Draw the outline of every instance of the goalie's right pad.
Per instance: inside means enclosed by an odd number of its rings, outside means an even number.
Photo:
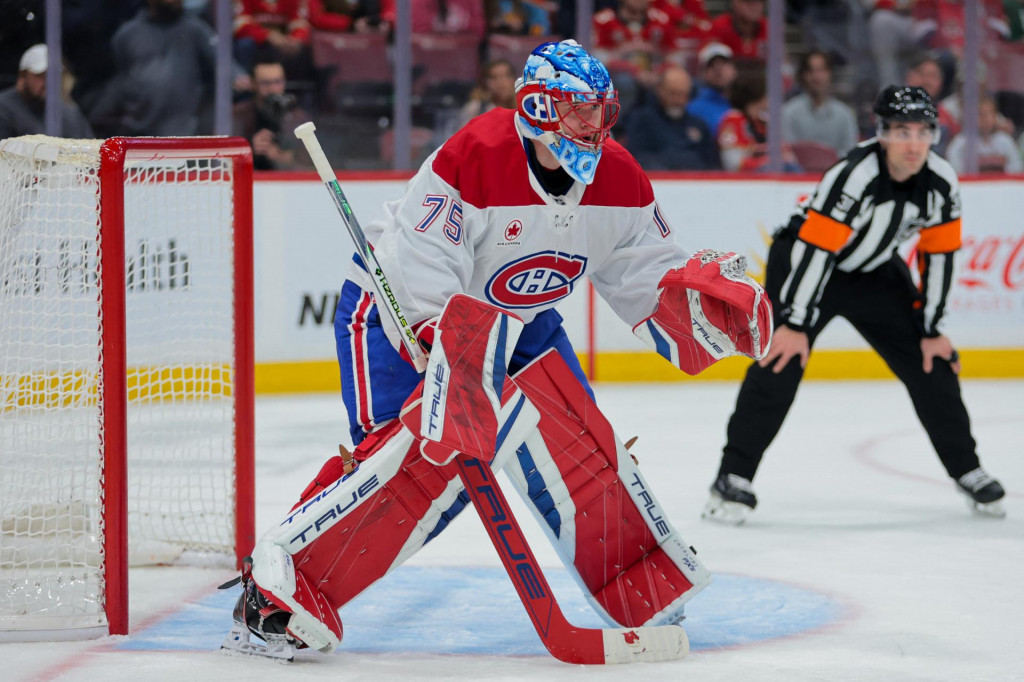
[[[274,604],[292,613],[287,630],[308,646],[327,651],[339,645],[342,629],[336,610],[417,551],[448,524],[466,503],[459,498],[461,489],[454,466],[438,467],[422,459],[412,434],[396,420],[369,435],[353,453],[360,465],[348,474],[343,457],[332,457],[304,492],[300,500],[283,521],[260,539],[253,551],[252,580]]]
[[[660,280],[658,304],[654,314],[633,328],[634,334],[687,374],[696,375],[721,358],[739,354],[759,360],[767,354],[773,329],[771,303],[763,288],[745,273],[746,259],[742,255],[706,250],[696,252],[682,267],[671,270]]]

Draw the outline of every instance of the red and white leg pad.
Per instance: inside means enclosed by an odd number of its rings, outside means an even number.
[[[426,377],[443,376],[442,393],[417,388],[399,419],[369,435],[352,454],[361,465],[347,475],[340,456],[328,461],[284,521],[262,538],[253,553],[253,579],[264,594],[277,605],[294,613],[288,628],[311,648],[331,649],[341,641],[341,626],[336,610],[419,550],[462,508],[458,497],[462,487],[449,453],[455,448],[507,462],[540,417],[513,386],[505,393],[506,367],[523,323],[497,309],[464,296],[456,296],[441,315],[447,331],[436,336]],[[414,438],[406,423],[418,432],[432,424],[431,439]],[[451,376],[450,365],[478,367],[472,377],[462,370]],[[498,402],[503,393],[511,398],[504,408]]]
[[[595,606],[611,623],[627,626],[672,623],[682,619],[684,603],[710,581],[710,576],[669,523],[638,469],[585,389],[556,351],[550,351],[507,381],[501,381],[518,329],[511,324],[516,321],[499,309],[463,295],[451,297],[439,321],[429,363],[440,370],[432,391],[429,366],[420,421],[405,413],[401,419],[414,431],[418,422],[425,447],[439,445],[487,460],[497,451],[492,467],[505,470],[547,531],[566,564]],[[429,404],[438,415],[426,415]],[[449,461],[448,453],[436,461]],[[494,397],[502,394],[501,406]]]
[[[611,624],[628,627],[672,623],[682,620],[684,603],[711,582],[709,573],[669,521],[634,461],[614,433],[611,426],[557,352],[549,351],[513,377],[514,382],[540,413],[540,424],[517,451],[518,463],[503,467],[533,511],[566,565],[594,607]]]
[[[253,552],[252,578],[267,598],[293,614],[288,629],[308,646],[327,651],[339,645],[343,631],[337,610],[417,551],[448,523],[463,491],[454,464],[434,464],[448,459],[444,452],[465,448],[470,455],[492,460],[493,469],[507,468],[515,486],[537,514],[564,561],[594,605],[610,622],[626,627],[675,622],[682,617],[682,604],[710,581],[708,573],[666,519],[642,476],[585,390],[555,350],[548,352],[509,381],[504,372],[515,334],[491,306],[467,298],[445,310],[459,315],[462,332],[445,334],[445,315],[439,324],[441,347],[458,348],[461,353],[431,358],[435,367],[443,366],[454,376],[446,385],[458,387],[440,395],[444,403],[444,429],[432,439],[423,438],[424,411],[435,408],[433,400],[410,399],[400,418],[371,434],[353,453],[360,466],[347,475],[340,457],[330,459],[286,518],[259,541]],[[474,422],[488,426],[477,434],[471,431]],[[425,442],[429,441],[432,462],[424,457]]]
[[[350,474],[344,475],[340,456],[330,459],[301,501],[278,526],[264,535],[254,548],[252,577],[265,596],[279,606],[294,613],[287,629],[309,646],[327,651],[339,645],[342,632],[337,610],[421,548],[437,530],[447,523],[446,515],[456,505],[461,488],[454,467],[439,467],[424,461],[411,434],[396,420],[368,437],[353,454],[362,463]]]
[[[423,405],[418,423],[403,415],[402,420],[415,433],[422,436],[421,449],[425,458],[439,464],[450,463],[458,452],[491,461],[505,436],[502,426],[511,424],[515,419],[512,414],[518,401],[503,400],[507,368],[523,326],[521,319],[496,307],[462,294],[456,294],[448,300],[437,324],[424,380]]]
[[[287,627],[288,632],[309,647],[325,652],[333,651],[340,643],[343,631],[338,611],[325,595],[312,586],[304,574],[295,571],[293,559],[279,544],[260,541],[252,551],[253,567],[252,578],[265,595],[281,608],[291,612]]]

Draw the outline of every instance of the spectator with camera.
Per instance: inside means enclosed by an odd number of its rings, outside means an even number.
[[[287,170],[312,168],[308,155],[293,143],[293,136],[289,133],[299,124],[310,119],[308,114],[298,107],[294,96],[286,93],[286,77],[283,65],[277,61],[260,61],[253,66],[254,96],[250,99],[235,105],[233,112],[233,133],[249,140],[253,149],[253,161],[255,170]]]

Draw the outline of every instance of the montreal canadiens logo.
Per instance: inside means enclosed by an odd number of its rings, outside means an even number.
[[[519,238],[523,230],[523,226],[520,220],[512,220],[505,229],[505,233],[504,234],[506,242],[514,242]]]
[[[587,259],[582,256],[550,251],[546,251],[530,255],[507,264],[492,276],[486,287],[486,295],[490,302],[505,308],[528,308],[547,305],[567,296],[572,292],[575,283],[585,271]]]

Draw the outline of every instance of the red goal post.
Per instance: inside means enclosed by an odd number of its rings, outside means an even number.
[[[75,140],[30,136],[0,141],[0,641],[69,639],[128,633],[128,565],[179,563],[237,566],[254,544],[252,153],[245,139],[224,137]]]

